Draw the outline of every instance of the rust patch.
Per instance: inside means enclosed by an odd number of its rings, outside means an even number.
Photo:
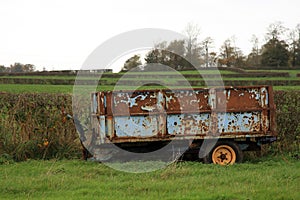
[[[209,95],[208,90],[178,90],[176,91],[168,91],[165,93],[166,99],[166,110],[175,113],[182,113],[191,111],[195,112],[199,112],[202,110],[209,110],[210,108],[209,104],[208,103]]]
[[[260,93],[259,89],[255,88],[250,88],[240,89],[230,88],[232,89],[228,89],[221,91],[216,92],[219,93],[225,93],[224,98],[218,99],[218,103],[217,108],[222,108],[226,106],[226,108],[230,110],[231,109],[241,110],[246,109],[255,109],[260,108]],[[217,95],[220,96],[220,95],[221,94]]]

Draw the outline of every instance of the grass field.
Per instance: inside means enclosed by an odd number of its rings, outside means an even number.
[[[70,93],[70,95],[73,91],[73,85],[57,85],[27,84],[0,84],[0,91],[2,92],[17,93]],[[300,90],[300,86],[274,86],[273,88],[276,90],[293,90],[298,91]],[[97,90],[101,91],[112,90],[114,89],[114,86],[98,86]],[[122,88],[125,89],[135,89],[135,87],[127,86]],[[159,89],[162,87],[158,86],[151,86],[152,89]],[[86,89],[88,89],[88,86],[79,86],[79,88]],[[142,87],[138,89],[145,89],[148,87],[146,86]]]
[[[103,164],[78,160],[29,160],[25,162],[14,162],[0,158],[0,199],[196,199],[219,200],[252,200],[261,199],[265,200],[274,199],[300,199],[299,187],[300,183],[300,171],[299,150],[294,152],[286,151],[273,157],[268,153],[270,157],[247,159],[245,163],[224,167],[212,165],[207,165],[197,162],[181,162],[175,163],[162,170],[148,173],[136,174],[122,172],[111,169]],[[0,84],[0,92],[21,93],[73,93],[73,85],[29,84]],[[284,115],[285,111],[292,107],[293,115],[297,116],[297,97],[283,103],[277,108],[286,108],[277,116],[282,120],[281,124],[289,124],[284,130],[281,126],[280,131],[293,138],[284,142],[278,141],[279,148],[287,148],[283,145],[291,146],[291,141],[299,139],[297,130],[293,131],[292,127],[297,127],[298,122],[296,117],[292,118],[288,115]],[[300,70],[285,71],[279,70],[272,70],[272,72],[289,72],[291,77],[251,78],[226,78],[223,80],[300,80],[297,76]],[[300,90],[300,85],[288,86],[274,86],[275,90]],[[52,119],[54,115],[60,123],[60,110],[54,106],[53,115],[46,115]],[[64,124],[57,123],[59,136],[64,134],[62,130],[71,130]],[[100,85],[96,90],[114,90],[114,85]],[[74,79],[74,76],[56,76],[52,79]],[[125,163],[127,168],[136,168],[137,163]],[[50,124],[45,123],[49,128],[47,133],[56,133]],[[91,90],[91,86],[77,86],[81,90]],[[115,82],[118,78],[103,78],[108,82]],[[198,71],[187,71],[182,74],[194,74]],[[125,86],[121,89],[136,89],[132,86]],[[222,74],[236,73],[229,71],[221,71]],[[215,74],[215,71],[204,71],[208,74]],[[162,86],[150,86],[158,90]],[[143,86],[138,89],[147,89],[149,86]],[[25,118],[24,125],[28,124],[29,120]],[[299,158],[297,159],[284,154],[289,154]],[[32,121],[36,120],[40,117],[33,117]],[[23,78],[38,78],[29,76]],[[152,165],[161,164],[153,162]],[[137,79],[129,79],[133,81]]]
[[[1,76],[0,78],[12,80],[33,79],[42,80],[42,82],[32,82],[36,84],[29,84],[25,80],[24,84],[16,84],[14,81],[10,82],[3,82],[0,86],[0,92],[21,93],[25,92],[42,93],[73,93],[73,86],[72,84],[76,77],[73,75],[50,75],[48,76]],[[223,77],[223,81],[228,81],[224,84],[234,85],[236,84],[243,85],[249,85],[258,84],[263,81],[261,84],[274,84],[275,90],[300,90],[300,85],[298,85],[299,77],[296,77],[300,70],[248,70],[248,72],[263,73],[278,72],[289,72],[290,77],[235,77]],[[136,87],[130,86],[125,86],[126,84],[134,82],[143,85],[138,81],[155,82],[159,82],[160,84],[171,85],[178,83],[178,81],[186,81],[179,78],[166,78],[146,76],[146,77],[139,78],[140,73],[136,72],[135,72],[129,74],[136,74],[136,77],[132,77],[122,78],[122,84],[121,82],[122,89],[136,89]],[[115,85],[119,80],[118,76],[125,73],[120,73],[112,77],[101,77],[102,85],[98,86],[97,90],[102,91],[109,90],[113,90]],[[212,75],[220,73],[223,74],[238,74],[237,72],[226,70],[202,70],[201,73],[204,74]],[[164,72],[144,72],[141,74],[164,75],[177,74],[173,72],[168,71]],[[191,81],[193,85],[203,85],[205,82],[196,82],[202,80],[192,76],[186,79]],[[179,72],[185,75],[192,75],[199,74],[199,72],[195,70],[193,71],[185,71]],[[81,76],[79,80],[97,80],[98,77],[93,77]],[[207,80],[216,81],[216,78],[210,77],[205,79]],[[58,84],[69,84],[71,85],[56,85],[54,81],[59,80]],[[78,86],[82,89],[89,89],[89,86]],[[163,88],[160,86],[150,86],[154,89]],[[147,89],[147,86],[143,86],[138,89]],[[60,80],[66,80],[66,82],[61,82]],[[195,87],[204,87],[202,86],[192,86]],[[113,75],[109,73],[108,75]],[[68,82],[71,81],[71,84]]]
[[[29,161],[4,165],[0,165],[0,199],[194,199],[229,200],[286,199],[300,199],[299,187],[300,181],[300,162],[282,157],[278,157],[271,160],[266,159],[256,163],[251,162],[224,167],[213,165],[207,165],[196,162],[181,162],[169,165],[167,168],[154,172],[139,174],[128,173],[117,171],[99,163],[76,160],[71,160]],[[127,167],[134,167],[136,163],[126,163]]]
[[[278,73],[282,72],[286,72],[289,73],[291,77],[296,77],[297,74],[300,74],[300,70],[247,70],[247,72],[263,72],[261,73],[266,72],[280,72]]]

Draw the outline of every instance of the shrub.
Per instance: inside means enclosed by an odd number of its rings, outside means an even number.
[[[270,146],[270,150],[277,153],[290,153],[296,156],[300,151],[300,100],[300,91],[276,91],[275,94],[275,103],[277,107],[277,115],[276,119],[277,121],[278,141]]]
[[[66,121],[62,111],[71,112],[71,95],[51,94],[0,94],[0,116],[1,120],[0,125],[0,155],[7,154],[11,155],[17,161],[33,158],[37,159],[59,157],[68,157],[66,158],[77,156],[80,148],[78,137],[73,124],[72,121]]]

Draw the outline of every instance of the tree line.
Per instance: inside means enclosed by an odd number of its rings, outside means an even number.
[[[10,67],[5,67],[4,65],[0,65],[0,73],[6,72],[9,73],[17,73],[30,72],[34,72],[35,70],[35,66],[32,64],[26,64],[18,63],[19,62],[15,63],[9,66]]]
[[[179,70],[193,69],[194,67],[221,67],[258,68],[263,66],[272,68],[285,67],[293,67],[300,66],[300,23],[294,29],[289,30],[284,26],[282,22],[274,22],[267,27],[264,43],[260,46],[260,39],[254,34],[251,39],[252,49],[248,55],[244,55],[241,49],[236,44],[236,40],[235,36],[229,38],[225,40],[217,52],[211,50],[213,45],[214,41],[210,36],[201,41],[199,39],[200,30],[196,25],[188,24],[185,30],[185,33],[187,37],[185,40],[174,40],[170,42],[161,42],[155,45],[154,48],[147,53],[144,59],[146,64],[155,63],[159,63],[173,68]],[[137,54],[127,60],[124,64],[122,71],[127,71],[142,65],[141,55]]]

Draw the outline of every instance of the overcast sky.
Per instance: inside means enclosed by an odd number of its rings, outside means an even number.
[[[209,36],[215,40],[214,46],[217,52],[225,39],[236,36],[236,45],[241,48],[245,55],[252,49],[250,41],[252,34],[257,35],[263,44],[266,31],[269,24],[278,21],[282,21],[284,26],[293,29],[300,21],[300,0],[294,0],[223,0],[191,1],[187,0],[183,1],[153,0],[149,1],[131,0],[123,1],[112,0],[108,1],[92,0],[81,1],[77,0],[0,0],[0,64],[7,66],[16,62],[20,62],[24,64],[34,64],[39,71],[44,67],[49,70],[68,69],[79,69],[89,54],[103,42],[120,33],[140,28],[160,28],[167,29],[182,33],[187,24],[191,22],[198,25],[201,29],[199,40]]]

